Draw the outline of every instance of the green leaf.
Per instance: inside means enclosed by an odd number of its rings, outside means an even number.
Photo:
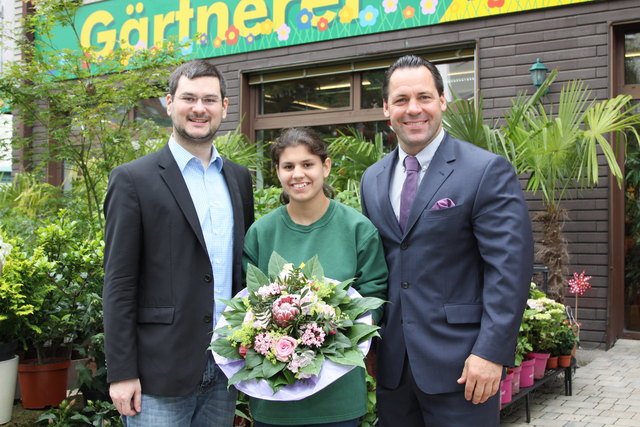
[[[348,315],[350,319],[357,319],[359,316],[368,311],[372,311],[383,305],[385,301],[381,299],[373,297],[364,297],[362,298],[357,298],[351,299],[351,301],[344,306],[341,307],[343,313]]]
[[[222,356],[229,359],[242,359],[242,356],[239,355],[237,348],[232,346],[230,341],[225,338],[218,338],[210,345],[209,349]]]
[[[252,264],[248,264],[247,267],[246,282],[247,280],[247,287],[249,291],[255,293],[260,287],[269,285],[270,282],[268,277],[258,268]]]
[[[238,299],[233,298],[235,299],[216,299],[216,301],[221,303],[228,307],[245,312],[246,312],[246,308],[244,305],[244,301],[243,303],[242,298]]]
[[[285,368],[286,364],[281,362],[272,363],[266,359],[262,365],[262,377],[269,378],[275,375],[281,371]]]
[[[347,365],[356,366],[360,367],[365,368],[364,357],[361,351],[357,348],[353,348],[345,352],[340,356],[335,356],[329,355],[328,359],[336,363]]]
[[[284,265],[288,263],[287,261],[276,252],[274,251],[271,256],[268,265],[269,279],[274,282],[278,277],[283,268]]]
[[[324,271],[320,263],[317,255],[315,255],[305,263],[304,262],[305,266],[300,270],[306,277],[313,278],[324,278]]]
[[[264,357],[260,355],[253,349],[249,349],[247,352],[246,356],[246,360],[245,367],[248,369],[252,369],[258,366],[262,363],[269,363]]]
[[[322,368],[322,364],[325,359],[325,355],[318,353],[311,364],[300,369],[300,372],[304,373],[318,376]]]
[[[380,336],[376,331],[380,328],[377,326],[364,324],[362,323],[356,323],[350,328],[348,328],[345,334],[350,340],[353,345],[366,340],[374,336]]]
[[[241,381],[244,381],[256,378],[262,375],[262,371],[260,368],[256,368],[249,370],[244,367],[241,369],[229,379],[228,385],[233,385]]]

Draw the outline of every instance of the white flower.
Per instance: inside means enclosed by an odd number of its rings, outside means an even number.
[[[527,301],[527,305],[531,308],[539,311],[543,311],[545,310],[544,303],[541,299],[528,299]]]
[[[285,264],[284,264],[282,269],[280,273],[279,274],[279,279],[284,281],[285,280],[290,277],[291,273],[294,269],[293,264],[289,263]]]
[[[1,272],[5,262],[6,257],[9,255],[13,247],[9,244],[8,243],[4,243],[1,236],[0,237],[0,274]]]

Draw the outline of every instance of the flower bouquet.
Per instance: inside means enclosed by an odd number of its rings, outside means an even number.
[[[268,276],[253,265],[247,265],[247,288],[230,300],[223,301],[227,307],[215,330],[210,348],[217,363],[229,378],[229,383],[248,395],[269,400],[298,400],[317,392],[357,366],[364,367],[364,356],[368,350],[371,338],[379,335],[368,311],[378,308],[385,302],[381,299],[361,296],[349,286],[353,279],[341,283],[327,278],[316,256],[296,268],[274,252],[270,259]]]

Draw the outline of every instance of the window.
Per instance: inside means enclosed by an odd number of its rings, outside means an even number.
[[[382,133],[385,144],[390,148],[395,146],[395,140],[382,111],[381,89],[386,69],[396,59],[398,55],[388,58],[356,62],[349,62],[282,71],[271,71],[246,75],[251,102],[243,103],[251,110],[243,112],[247,119],[242,130],[256,141],[269,141],[274,139],[283,128],[294,126],[307,126],[315,129],[323,138],[334,137],[350,128],[356,129],[368,139],[373,139],[377,133]],[[473,46],[452,51],[440,52],[422,55],[437,66],[443,76],[446,97],[449,101],[455,96],[459,98],[469,98],[475,96],[475,52]]]

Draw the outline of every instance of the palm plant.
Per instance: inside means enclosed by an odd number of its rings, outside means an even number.
[[[544,84],[530,99],[522,95],[516,98],[512,107],[505,115],[505,125],[501,128],[500,135],[504,142],[499,146],[511,148],[500,153],[511,161],[517,173],[530,175],[525,189],[534,193],[540,192],[545,211],[534,214],[534,219],[542,223],[543,238],[537,256],[549,269],[549,293],[560,302],[564,300],[564,284],[568,259],[567,243],[562,234],[562,224],[566,217],[566,211],[561,205],[563,200],[569,197],[569,190],[580,190],[595,187],[598,183],[598,151],[602,153],[607,166],[621,186],[623,177],[617,158],[618,149],[609,143],[606,137],[610,133],[615,144],[626,144],[626,136],[631,133],[640,141],[635,126],[640,125],[640,113],[635,112],[630,103],[631,96],[624,95],[598,102],[591,100],[591,94],[583,81],[571,81],[564,85],[561,91],[556,114],[547,111],[541,100],[541,96],[557,76],[557,71],[553,71]]]
[[[640,125],[640,113],[635,112],[630,103],[631,96],[624,95],[598,102],[591,99],[591,94],[583,81],[572,81],[565,84],[561,90],[556,113],[544,107],[544,95],[557,76],[557,70],[553,70],[542,86],[532,95],[520,94],[513,100],[513,104],[504,115],[504,125],[499,128],[485,124],[482,115],[482,99],[477,104],[470,100],[453,100],[444,118],[444,126],[451,135],[471,142],[503,156],[511,162],[517,173],[528,177],[526,189],[535,194],[540,192],[545,211],[534,214],[533,219],[541,222],[543,237],[538,248],[538,259],[549,268],[549,295],[562,303],[564,296],[564,284],[568,259],[567,243],[562,234],[562,224],[567,215],[560,204],[573,194],[569,191],[591,188],[598,184],[598,152],[602,153],[611,172],[621,186],[623,176],[616,156],[620,151],[609,143],[606,137],[610,133],[616,143],[624,144],[629,133],[640,141],[635,126]]]
[[[361,176],[368,167],[382,158],[387,154],[383,144],[383,138],[381,133],[376,134],[374,141],[367,140],[362,133],[350,127],[347,133],[339,132],[339,137],[326,139],[329,156],[332,160],[332,171],[330,177],[330,183],[337,193],[336,198],[342,202],[359,209],[360,205],[359,184]]]

